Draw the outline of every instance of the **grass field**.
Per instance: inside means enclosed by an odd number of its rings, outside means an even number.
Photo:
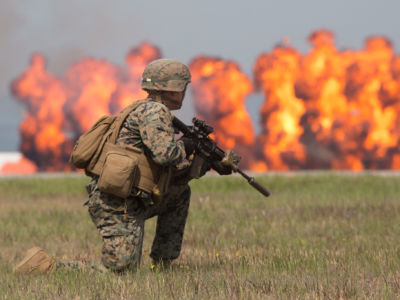
[[[14,274],[11,270],[29,248],[37,244],[61,259],[100,261],[101,241],[82,204],[86,199],[85,184],[89,181],[85,177],[6,179],[0,180],[0,299],[236,299],[395,299],[400,297],[400,177],[363,175],[354,176],[323,173],[318,175],[283,176],[279,175],[259,177],[260,182],[268,186],[272,193],[271,198],[264,198],[239,177],[206,177],[192,183],[192,201],[181,255],[170,270],[153,272],[150,268],[151,262],[148,256],[155,227],[155,219],[147,221],[142,266],[138,272],[123,275],[105,274],[83,271],[58,271],[54,274],[25,276]]]

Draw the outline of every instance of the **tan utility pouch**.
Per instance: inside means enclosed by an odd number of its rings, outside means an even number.
[[[138,155],[134,150],[124,148],[114,144],[108,143],[104,146],[106,148],[103,167],[99,177],[98,184],[99,189],[104,192],[123,198],[127,198],[130,194],[133,186],[139,181],[139,160]]]

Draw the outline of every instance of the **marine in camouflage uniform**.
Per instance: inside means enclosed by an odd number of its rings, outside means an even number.
[[[177,179],[172,178],[168,191],[158,203],[154,204],[150,195],[134,188],[130,197],[124,199],[100,191],[97,185],[98,179],[96,175],[88,185],[89,200],[84,204],[88,206],[89,213],[103,240],[102,255],[102,265],[89,262],[64,261],[56,260],[56,268],[88,268],[103,271],[110,270],[118,272],[129,270],[134,270],[139,266],[141,258],[145,220],[158,215],[156,232],[150,255],[154,262],[166,264],[179,256],[181,249],[185,224],[187,218],[190,199],[190,188],[187,183],[189,179],[181,176]],[[149,64],[143,72],[142,88],[149,93],[149,99],[129,114],[121,129],[116,144],[127,144],[140,148],[158,165],[172,167],[177,174],[188,168],[189,162],[185,159],[192,146],[188,140],[175,140],[174,130],[172,126],[172,115],[170,111],[181,107],[187,84],[190,82],[190,72],[184,64],[173,60],[165,59],[160,59]]]
[[[119,271],[129,268],[135,268],[139,265],[142,249],[145,220],[154,216],[158,216],[156,233],[150,256],[154,261],[171,260],[178,257],[181,249],[184,229],[188,212],[190,197],[190,189],[186,182],[182,184],[171,184],[168,192],[157,205],[151,203],[152,199],[140,191],[133,190],[138,196],[133,196],[123,199],[101,192],[97,186],[97,178],[95,177],[87,187],[90,197],[87,203],[91,217],[103,239],[102,262],[107,268]],[[186,155],[183,142],[174,140],[174,131],[171,124],[171,116],[166,106],[151,99],[150,101],[141,105],[129,115],[122,128],[116,144],[129,144],[141,148],[149,154],[158,165],[171,166],[181,165],[185,167],[185,159]]]

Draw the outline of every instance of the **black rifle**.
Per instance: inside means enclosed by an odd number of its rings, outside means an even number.
[[[233,171],[238,173],[246,179],[250,185],[262,194],[267,197],[271,194],[266,188],[256,181],[254,177],[250,177],[239,168],[238,164],[240,160],[240,156],[236,155],[232,150],[225,151],[218,147],[218,145],[208,136],[214,131],[212,127],[206,124],[205,121],[194,118],[192,120],[193,126],[188,126],[176,117],[173,117],[173,126],[181,132],[182,132],[185,137],[189,138],[194,142],[195,148],[195,153],[205,160],[215,170],[222,175],[229,174]]]

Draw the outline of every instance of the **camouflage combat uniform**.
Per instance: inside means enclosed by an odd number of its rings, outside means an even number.
[[[145,220],[154,216],[158,216],[156,232],[150,256],[154,261],[173,259],[177,258],[180,253],[185,225],[188,212],[190,197],[190,188],[185,180],[178,183],[172,180],[168,192],[157,205],[153,205],[149,195],[134,189],[130,197],[124,199],[99,191],[97,184],[97,177],[94,177],[87,187],[90,199],[84,204],[88,206],[89,213],[103,240],[102,257],[102,263],[108,269],[115,271],[123,271],[129,269],[135,269],[140,263],[144,231],[144,224]],[[141,105],[128,116],[122,127],[116,144],[128,144],[142,149],[158,164],[164,166],[172,166],[176,169],[183,169],[188,166],[183,141],[174,141],[174,131],[172,125],[172,115],[164,104],[151,100]],[[82,263],[57,261],[57,267],[81,267]],[[85,266],[103,271],[105,268],[88,262]]]

